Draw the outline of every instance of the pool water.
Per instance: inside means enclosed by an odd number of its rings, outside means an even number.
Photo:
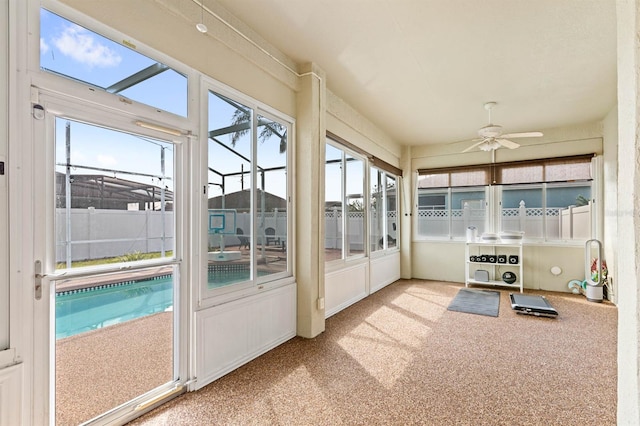
[[[171,275],[163,277],[107,287],[91,288],[76,292],[69,292],[56,295],[55,302],[55,320],[56,339],[62,338],[116,324],[160,312],[173,309],[173,279]],[[249,270],[243,271],[227,271],[208,274],[208,288],[216,288],[248,280],[249,276]],[[268,275],[268,272],[258,271],[258,276]]]
[[[113,287],[90,289],[85,291],[56,295],[55,308],[55,317],[56,339],[62,338],[126,321],[155,313],[171,310],[173,306],[173,277],[169,275],[165,277],[135,282]]]

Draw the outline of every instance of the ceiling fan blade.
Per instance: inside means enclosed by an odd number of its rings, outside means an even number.
[[[518,148],[521,145],[507,139],[500,138],[495,140],[501,145],[507,148],[512,149]]]
[[[480,140],[480,141],[473,144],[461,152],[464,153],[470,151],[475,148],[484,143],[485,143],[486,139],[484,139]]]
[[[513,133],[501,135],[501,137],[508,138],[518,138],[539,137],[543,136],[543,132],[522,132],[520,133]]]

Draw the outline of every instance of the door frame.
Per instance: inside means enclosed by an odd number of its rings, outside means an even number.
[[[189,264],[182,259],[188,259],[188,246],[187,184],[189,180],[186,175],[191,136],[188,130],[180,129],[181,136],[171,136],[161,131],[140,127],[134,122],[146,120],[144,115],[119,111],[91,102],[49,91],[32,87],[31,96],[31,106],[33,130],[30,147],[33,171],[25,183],[31,190],[33,207],[30,220],[33,225],[32,266],[38,259],[43,263],[42,296],[39,300],[35,296],[36,276],[31,276],[33,312],[33,402],[35,419],[41,419],[46,423],[55,424],[55,311],[52,307],[55,290],[51,283],[61,276],[68,278],[87,275],[86,271],[69,271],[57,273],[55,267],[55,119],[60,117],[168,141],[174,143],[174,196],[175,244],[173,260],[153,260],[130,267],[131,269],[163,265],[175,265],[176,271],[174,298],[174,313],[173,376],[177,378],[97,417],[93,424],[106,424],[131,420],[161,403],[185,391],[189,376],[189,331],[190,327],[188,274]],[[91,275],[122,270],[120,263],[93,270]],[[35,119],[35,113],[39,112],[38,104],[43,108],[44,119]]]

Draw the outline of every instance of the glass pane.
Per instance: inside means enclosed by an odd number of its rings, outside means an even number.
[[[325,261],[330,261],[342,258],[342,207],[343,203],[342,186],[342,151],[326,143],[325,185]]]
[[[216,288],[251,279],[250,253],[253,243],[262,244],[262,240],[255,241],[251,219],[251,183],[252,109],[221,95],[210,92],[209,97],[208,142],[208,227],[206,231],[208,236],[208,288]]]
[[[55,123],[56,157],[56,256],[57,268],[68,268],[173,256],[174,242],[173,187],[174,166],[172,143],[69,120],[57,118]]]
[[[347,251],[346,256],[364,253],[365,231],[365,225],[364,184],[364,162],[349,155],[345,155],[346,169],[345,178],[347,192],[345,202],[348,210],[347,223],[346,221],[347,230],[346,247]]]
[[[377,169],[371,167],[370,172],[370,226],[370,248],[371,252],[383,249],[385,241],[383,237],[385,228],[384,207],[384,174]]]
[[[287,137],[287,127],[279,123],[258,115],[257,175],[259,188],[258,195],[257,214],[260,246],[258,266],[258,275],[262,276],[287,271],[287,258],[286,254],[287,238],[287,171],[286,167]]]
[[[120,44],[114,42],[45,9],[40,9],[40,65],[43,70],[75,80],[111,93],[118,94],[139,102],[182,116],[187,116],[187,78],[169,67]]]
[[[542,187],[538,186],[522,187],[504,187],[502,193],[502,231],[524,231],[524,238],[543,238],[543,221],[545,216],[550,213],[545,213],[543,208]]]
[[[552,240],[556,239],[567,240],[586,240],[591,238],[591,219],[592,215],[591,192],[591,186],[587,183],[576,185],[548,185],[546,192],[546,196],[547,212],[546,216],[547,224],[547,238]]]
[[[451,196],[452,201],[451,204],[451,237],[466,237],[466,230],[470,227],[476,227],[479,236],[485,231],[485,226],[487,215],[485,197],[485,188],[477,189],[453,190]]]
[[[399,235],[398,222],[399,224],[397,208],[397,195],[396,178],[386,175],[386,182],[387,218],[386,222],[387,234],[387,247],[392,248],[397,247],[397,242]]]
[[[178,379],[174,375],[174,305],[175,271],[173,266],[126,272],[55,281],[55,372],[56,424],[80,424],[155,388]]]
[[[449,201],[448,190],[428,191],[424,190],[420,190],[418,194],[418,205],[417,232],[419,236],[445,237],[449,235]]]

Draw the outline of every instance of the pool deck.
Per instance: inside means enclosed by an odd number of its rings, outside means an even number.
[[[142,270],[128,270],[100,275],[94,275],[87,277],[74,278],[66,279],[63,277],[55,281],[55,291],[57,293],[112,284],[150,279],[160,276],[171,274],[173,271],[173,266],[163,266],[155,267],[151,266]],[[283,271],[286,266],[286,253],[283,254],[280,247],[276,246],[265,247],[265,257],[260,256],[261,248],[258,248],[257,252],[260,257],[258,261],[258,267],[282,265]],[[237,260],[221,262],[219,261],[209,261],[208,265],[222,265],[249,264],[250,260],[250,251],[246,249],[241,251],[242,253],[241,259]]]

